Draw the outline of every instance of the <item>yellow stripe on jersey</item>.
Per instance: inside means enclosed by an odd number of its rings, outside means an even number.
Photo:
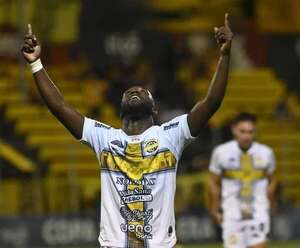
[[[251,197],[253,192],[252,191],[252,183],[258,180],[262,179],[266,177],[266,173],[265,170],[259,169],[255,169],[253,165],[253,160],[250,154],[242,154],[240,157],[240,169],[236,170],[224,170],[223,175],[226,178],[230,179],[239,180],[242,184],[240,192],[240,196],[243,197]]]
[[[143,237],[144,233],[144,231],[142,230],[136,230],[136,232],[132,232],[128,231],[128,247],[137,247],[135,248],[145,247],[144,243],[144,239],[138,237]],[[126,204],[131,211],[136,210],[144,211],[144,203],[142,202],[136,202],[132,203]],[[145,223],[144,224],[144,220],[140,220],[142,221],[128,221],[128,225],[140,226],[144,227]],[[128,184],[127,189],[132,190],[137,189],[135,188],[143,189],[143,185],[129,185]]]
[[[112,171],[119,171],[125,173],[130,179],[135,180],[141,180],[145,174],[156,172],[168,169],[175,168],[177,162],[175,157],[172,152],[168,150],[159,152],[157,154],[145,157],[143,156],[140,142],[139,143],[128,144],[128,145],[125,151],[125,156],[121,156],[115,155],[108,151],[102,151],[100,155],[101,169],[108,169]]]
[[[130,179],[134,181],[142,180],[145,174],[147,174],[175,168],[177,162],[175,156],[168,150],[159,152],[153,155],[144,157],[143,155],[141,143],[129,143],[125,150],[124,156],[115,155],[109,151],[101,151],[100,158],[101,168],[124,173]],[[145,234],[144,228],[146,224],[144,220],[127,221],[127,225],[137,227],[134,232],[129,230],[127,232],[128,247],[135,248],[140,248],[145,247]],[[128,203],[126,205],[129,211],[136,211],[134,210],[145,212],[144,203],[140,201]],[[140,184],[127,184],[127,190],[134,190],[136,189],[143,190],[145,185]],[[147,152],[155,151],[157,148],[157,143],[151,142],[145,148]]]

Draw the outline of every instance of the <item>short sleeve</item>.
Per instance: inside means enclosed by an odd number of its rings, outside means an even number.
[[[270,150],[269,158],[268,160],[267,173],[270,175],[274,172],[276,167],[275,156],[273,150]]]
[[[164,133],[167,138],[176,150],[177,153],[180,154],[186,145],[190,142],[195,138],[191,135],[187,120],[187,114],[185,114],[172,119],[172,120],[161,125],[163,133]]]
[[[94,151],[96,153],[97,153],[103,148],[105,144],[105,140],[107,140],[111,127],[107,125],[89,118],[85,117],[84,122],[82,137],[80,140],[81,143],[86,144],[91,147]]]
[[[211,158],[209,166],[209,171],[213,173],[213,174],[220,175],[222,172],[221,163],[220,165],[219,156],[219,152],[217,148],[213,151]]]

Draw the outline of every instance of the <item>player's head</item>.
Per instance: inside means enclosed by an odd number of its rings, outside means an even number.
[[[121,113],[121,118],[127,117],[131,119],[135,119],[137,120],[146,118],[150,116],[151,116],[155,117],[157,113],[155,102],[150,91],[140,86],[133,86],[124,92],[123,95],[121,103],[121,108],[120,115]]]
[[[239,145],[243,150],[245,150],[249,149],[251,145],[255,138],[256,132],[256,116],[252,114],[245,112],[241,112],[233,119],[232,126],[232,133]]]

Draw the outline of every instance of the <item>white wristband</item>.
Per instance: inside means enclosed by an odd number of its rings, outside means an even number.
[[[37,60],[29,64],[31,68],[31,70],[33,74],[41,70],[42,68],[43,70],[43,66],[40,59]]]

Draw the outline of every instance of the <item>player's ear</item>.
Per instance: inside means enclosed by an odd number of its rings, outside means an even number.
[[[253,128],[254,134],[255,136],[257,134],[257,130],[255,124],[254,126],[254,130]]]
[[[231,124],[231,132],[233,136],[236,136],[236,125],[235,124]]]
[[[157,109],[153,109],[152,112],[153,115],[157,116],[158,114],[158,110]]]
[[[156,106],[153,106],[152,111],[152,117],[155,124],[159,123],[158,122],[158,110]]]

